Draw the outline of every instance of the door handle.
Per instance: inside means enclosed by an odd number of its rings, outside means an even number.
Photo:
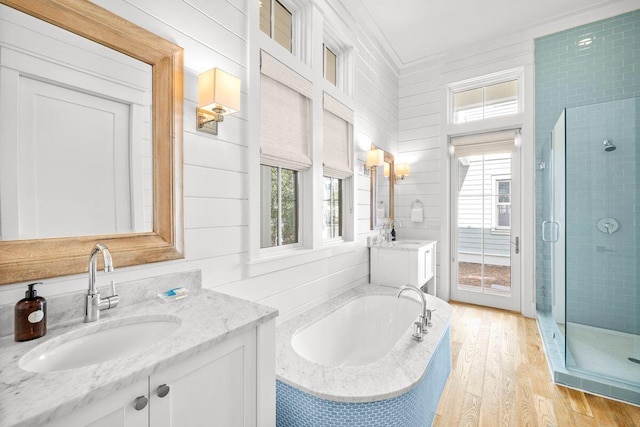
[[[520,240],[519,236],[516,236],[515,239],[515,241],[511,242],[511,241],[509,242],[515,246],[515,254],[519,254],[520,252]]]

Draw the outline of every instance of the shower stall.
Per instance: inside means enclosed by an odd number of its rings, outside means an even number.
[[[629,99],[568,108],[563,111],[545,143],[538,147],[536,187],[537,213],[536,284],[538,322],[555,382],[640,405],[640,98]]]

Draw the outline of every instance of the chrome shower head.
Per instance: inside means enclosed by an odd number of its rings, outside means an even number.
[[[604,149],[605,152],[608,152],[616,150],[616,146],[609,140],[608,139],[603,141]]]

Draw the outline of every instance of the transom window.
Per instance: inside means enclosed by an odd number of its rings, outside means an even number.
[[[323,210],[323,239],[331,239],[341,237],[343,233],[342,232],[342,180],[335,178],[324,176],[324,183]]]
[[[324,44],[324,76],[326,80],[337,86],[337,55],[330,49]]]
[[[517,78],[512,80],[460,90],[452,90],[453,123],[461,123],[515,114],[519,112],[519,87]]]
[[[277,0],[260,0],[260,29],[266,34],[290,52],[292,52],[292,13]]]

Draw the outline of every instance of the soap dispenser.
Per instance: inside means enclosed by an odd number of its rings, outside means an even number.
[[[396,232],[394,226],[392,226],[391,233],[391,241],[396,241]]]
[[[25,292],[25,298],[16,303],[14,313],[14,335],[15,341],[27,341],[41,337],[46,334],[46,322],[47,318],[46,311],[46,301],[43,297],[37,296],[37,291],[34,289],[35,285],[39,285],[43,282],[37,282],[28,285],[29,289]]]

